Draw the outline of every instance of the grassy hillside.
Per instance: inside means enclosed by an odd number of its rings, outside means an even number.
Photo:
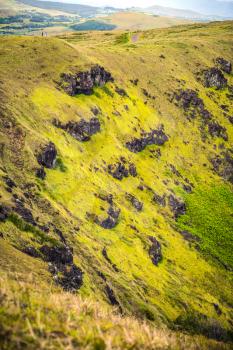
[[[1,202],[0,213],[1,251],[0,266],[2,278],[0,323],[4,326],[0,337],[5,339],[4,349],[14,348],[17,341],[24,348],[73,348],[79,346],[84,349],[160,349],[212,349],[231,348],[232,328],[232,250],[233,246],[232,231],[233,224],[232,167],[233,116],[232,97],[233,75],[224,72],[221,89],[203,86],[203,70],[217,65],[216,58],[221,57],[232,62],[233,22],[220,23],[202,24],[139,32],[78,33],[58,38],[18,37],[2,37],[0,42],[1,134]],[[85,94],[68,95],[68,75],[87,71],[98,63],[115,78]],[[61,285],[66,286],[67,269],[72,269],[73,263],[83,273],[81,286],[72,295],[62,292]],[[72,249],[73,262],[51,264],[52,258],[45,255],[43,246]],[[90,136],[79,134],[78,139],[72,136],[71,125],[94,119],[100,122],[99,129]],[[57,152],[55,164],[41,169],[41,153],[51,141]],[[133,141],[149,138],[148,145],[138,152],[132,152]],[[226,343],[226,345],[201,337],[187,337],[176,331],[202,335]],[[156,132],[165,141],[151,144],[151,131]],[[159,331],[161,327],[174,329],[171,338],[167,330]],[[110,307],[115,311],[109,317]],[[145,327],[142,334],[137,330]]]

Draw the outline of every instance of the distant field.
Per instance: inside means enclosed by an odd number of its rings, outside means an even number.
[[[149,15],[143,13],[125,12],[120,12],[101,18],[106,22],[117,26],[118,29],[122,29],[141,30],[157,28],[164,28],[176,25],[193,23],[189,20],[181,19],[170,17],[164,17]]]

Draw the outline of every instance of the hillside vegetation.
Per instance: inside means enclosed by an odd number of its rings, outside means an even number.
[[[6,349],[232,349],[232,300],[233,198],[232,192],[233,172],[233,79],[231,65],[233,58],[233,21],[134,32],[83,32],[53,38],[5,36],[0,39],[0,111],[1,154],[0,175],[1,192],[0,203],[0,267],[1,273],[0,314],[0,344]]]

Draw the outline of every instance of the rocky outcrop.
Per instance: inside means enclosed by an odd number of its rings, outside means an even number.
[[[50,169],[54,167],[56,161],[57,151],[55,146],[54,143],[50,142],[42,149],[41,153],[38,154],[37,159],[38,163],[42,166]]]
[[[188,89],[184,90],[180,89],[173,94],[172,101],[176,100],[175,101],[175,105],[176,104],[184,110],[186,115],[187,119],[191,120],[195,118],[200,115],[204,120],[208,120],[212,117],[209,111],[205,108],[203,100],[199,97],[197,92],[191,89]]]
[[[138,212],[142,211],[143,207],[143,203],[140,201],[134,196],[132,194],[126,193],[126,198],[133,206]]]
[[[166,195],[161,196],[158,194],[154,192],[153,201],[162,207],[165,207],[166,205]]]
[[[156,145],[161,146],[168,141],[168,137],[165,133],[164,131],[164,127],[162,125],[157,129],[155,129],[148,133],[144,132],[142,132],[142,137],[140,138],[134,138],[126,143],[126,147],[132,152],[136,153],[140,152],[150,145]]]
[[[203,72],[203,82],[205,87],[209,88],[213,87],[217,89],[221,89],[226,87],[227,85],[227,80],[224,76],[221,70],[217,68],[213,67],[208,69]]]
[[[0,222],[3,222],[8,218],[9,214],[10,211],[8,207],[3,204],[0,203]]]
[[[119,306],[119,303],[112,288],[107,284],[106,283],[105,292],[106,294],[111,304],[111,305],[115,306]]]
[[[99,225],[104,228],[107,229],[111,229],[115,227],[118,223],[118,221],[120,213],[120,209],[119,209],[114,206],[110,206],[107,213],[108,213],[108,215],[106,219],[102,220],[98,220]]]
[[[57,127],[62,129],[69,133],[69,134],[77,140],[82,142],[89,141],[92,135],[93,135],[100,131],[100,123],[98,118],[94,117],[93,117],[88,121],[81,119],[79,122],[71,121],[64,125],[57,120],[53,120],[53,124]]]
[[[111,265],[115,272],[119,272],[119,270],[115,264],[114,265],[108,255],[107,250],[106,248],[103,248],[102,253],[103,256],[110,265]]]
[[[36,222],[30,209],[26,208],[24,204],[20,199],[16,199],[15,201],[15,205],[13,209],[23,220],[30,224],[34,226],[36,226]]]
[[[40,248],[40,252],[43,254],[44,258],[46,261],[58,264],[71,264],[73,261],[73,253],[71,249],[66,246],[54,247],[52,247],[45,245]]]
[[[73,96],[79,94],[91,95],[95,86],[102,87],[108,82],[113,82],[114,80],[111,74],[107,71],[101,66],[95,64],[89,71],[79,72],[75,74],[69,74],[63,73],[61,76],[61,86],[69,95]]]
[[[73,263],[73,253],[72,249],[66,246],[52,247],[45,245],[40,248],[40,251],[43,256],[45,261],[49,262],[49,270],[54,277],[55,282],[61,285],[63,289],[71,292],[75,292],[82,286],[83,282],[83,274],[82,270]]]
[[[43,180],[45,179],[46,175],[46,173],[44,168],[43,166],[37,169],[36,170],[35,175],[39,178]]]
[[[9,177],[8,176],[4,176],[3,179],[7,187],[7,188],[12,190],[13,188],[17,187],[15,182]]]
[[[200,129],[202,135],[204,140],[206,137],[206,132],[208,132],[211,137],[220,137],[224,139],[224,140],[228,140],[227,130],[219,124],[216,120],[214,120],[212,115],[205,107],[203,100],[199,97],[197,92],[190,89],[184,90],[181,89],[173,94],[172,101],[175,100],[175,104],[183,109],[185,113],[186,119],[191,120],[199,116],[202,122]]]
[[[171,194],[168,198],[168,201],[170,208],[174,215],[174,218],[177,219],[180,215],[184,215],[186,212],[186,206],[184,202],[180,199]]]
[[[216,60],[217,65],[218,65],[221,70],[228,74],[230,74],[232,70],[232,66],[231,62],[221,57],[218,57]]]
[[[149,239],[151,243],[151,245],[149,249],[149,255],[152,262],[155,266],[158,266],[159,262],[162,260],[162,256],[161,245],[154,236],[149,236]]]
[[[55,282],[62,286],[64,290],[71,292],[75,292],[79,289],[80,289],[83,283],[83,272],[79,267],[74,264],[70,264],[68,265],[62,264],[58,265],[49,263],[49,271],[53,274]]]
[[[213,169],[216,173],[224,179],[232,183],[233,183],[233,154],[229,151],[231,150],[227,150],[222,152],[221,153],[221,154],[214,157],[210,159],[211,163],[212,163]]]
[[[22,249],[23,253],[24,253],[32,257],[37,258],[41,257],[40,253],[39,253],[35,247],[31,246],[27,246]]]
[[[124,89],[117,87],[115,88],[116,94],[117,92],[120,96],[124,97],[127,97],[128,96],[126,91]]]
[[[112,203],[109,207],[107,211],[107,217],[103,218],[91,213],[87,213],[87,218],[105,229],[112,229],[117,225],[119,221],[120,209],[118,208]]]
[[[226,141],[228,140],[228,136],[227,133],[226,128],[221,126],[218,122],[214,120],[209,120],[207,126],[208,124],[208,128],[209,134],[213,137],[220,137],[224,139]]]
[[[107,169],[108,173],[114,177],[115,179],[122,180],[122,179],[127,177],[130,176],[136,177],[137,175],[137,171],[135,166],[133,163],[127,164],[126,160],[125,159],[121,159],[121,162],[117,162],[116,164],[109,164]]]

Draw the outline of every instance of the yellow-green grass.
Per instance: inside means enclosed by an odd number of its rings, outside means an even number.
[[[69,244],[74,248],[75,260],[85,273],[83,285],[78,293],[84,298],[91,297],[101,302],[107,301],[104,292],[104,284],[97,271],[104,273],[116,295],[125,314],[151,319],[156,324],[174,325],[179,316],[193,313],[206,315],[207,319],[213,319],[229,331],[232,323],[232,274],[215,260],[229,264],[229,250],[223,255],[209,235],[209,226],[202,221],[200,231],[198,218],[204,209],[203,220],[211,209],[211,203],[219,191],[229,191],[229,199],[232,186],[228,185],[211,170],[210,157],[219,152],[219,144],[231,149],[233,137],[232,126],[218,105],[228,103],[225,91],[213,91],[217,104],[207,95],[207,91],[196,78],[195,73],[201,68],[213,65],[213,59],[219,56],[232,60],[232,22],[201,24],[138,33],[137,41],[132,43],[133,32],[127,34],[128,40],[119,40],[121,32],[108,35],[104,33],[90,33],[67,35],[66,40],[54,38],[1,38],[0,77],[8,119],[14,118],[18,124],[4,131],[2,135],[5,146],[2,153],[2,166],[20,186],[29,182],[36,183],[35,199],[32,205],[34,217],[38,217],[41,224],[52,221],[62,230]],[[207,108],[227,131],[229,140],[207,138],[205,144],[201,139],[199,128],[200,119],[188,122],[182,110],[169,102],[166,94],[182,87],[197,89]],[[105,88],[96,88],[93,95],[70,97],[58,87],[61,72],[79,71],[97,63],[102,65],[115,77],[115,82],[107,84]],[[187,200],[187,215],[178,222],[181,226],[191,214],[191,231],[203,238],[205,255],[181,237],[169,207],[162,208],[152,202],[153,194],[148,190],[140,191],[137,186],[142,183],[151,187],[156,193],[169,195],[171,191]],[[73,120],[88,119],[92,116],[91,108],[95,106],[100,108],[101,131],[85,143],[79,142],[63,131],[54,127],[52,121],[55,117],[63,123]],[[140,129],[150,130],[162,123],[169,140],[161,149],[161,158],[156,158],[152,152],[158,150],[157,146],[147,147],[143,152],[136,154],[129,152],[125,146],[125,142],[140,135]],[[86,214],[91,213],[103,216],[102,206],[106,209],[107,205],[94,195],[100,193],[113,195],[114,202],[121,210],[119,223],[113,230],[105,230],[89,220]],[[35,155],[41,145],[49,141],[55,142],[60,162],[65,166],[45,171],[48,177],[42,182],[33,175],[38,166]],[[25,241],[38,246],[42,243],[35,232],[21,230],[19,224],[16,228],[14,220],[1,224],[1,230],[6,240],[20,248]],[[136,165],[139,176],[126,178],[121,181],[112,178],[106,171],[107,165],[117,162],[121,156]],[[162,244],[163,261],[157,267],[152,264],[148,254],[149,243],[148,236],[155,236]],[[224,201],[224,210],[216,205],[216,213],[223,216],[223,224],[228,226],[225,232],[231,249],[230,214],[232,198]],[[186,194],[175,181],[183,181],[171,172],[169,164],[174,164],[183,177],[187,177],[194,186],[194,194]],[[144,203],[143,211],[139,214],[126,199],[126,192],[133,194]],[[105,246],[111,260],[121,271],[117,274],[100,253]],[[115,91],[115,85],[125,89],[129,97],[121,97]],[[10,203],[10,194],[2,188],[2,202]],[[156,99],[147,101],[142,92],[143,87]],[[209,193],[206,200],[200,201],[198,196],[207,189]],[[222,311],[221,316],[217,315],[214,304],[218,304]],[[132,79],[139,79],[138,87],[130,83]],[[50,233],[46,239],[58,239],[54,233]],[[213,228],[215,235],[221,234],[221,230]],[[229,84],[233,84],[232,75],[228,75]],[[19,195],[23,192],[20,187],[15,190]],[[115,116],[114,111],[120,112],[120,116]],[[231,105],[228,114],[233,112]],[[209,206],[205,212],[204,204]],[[215,187],[214,191],[208,189]]]

